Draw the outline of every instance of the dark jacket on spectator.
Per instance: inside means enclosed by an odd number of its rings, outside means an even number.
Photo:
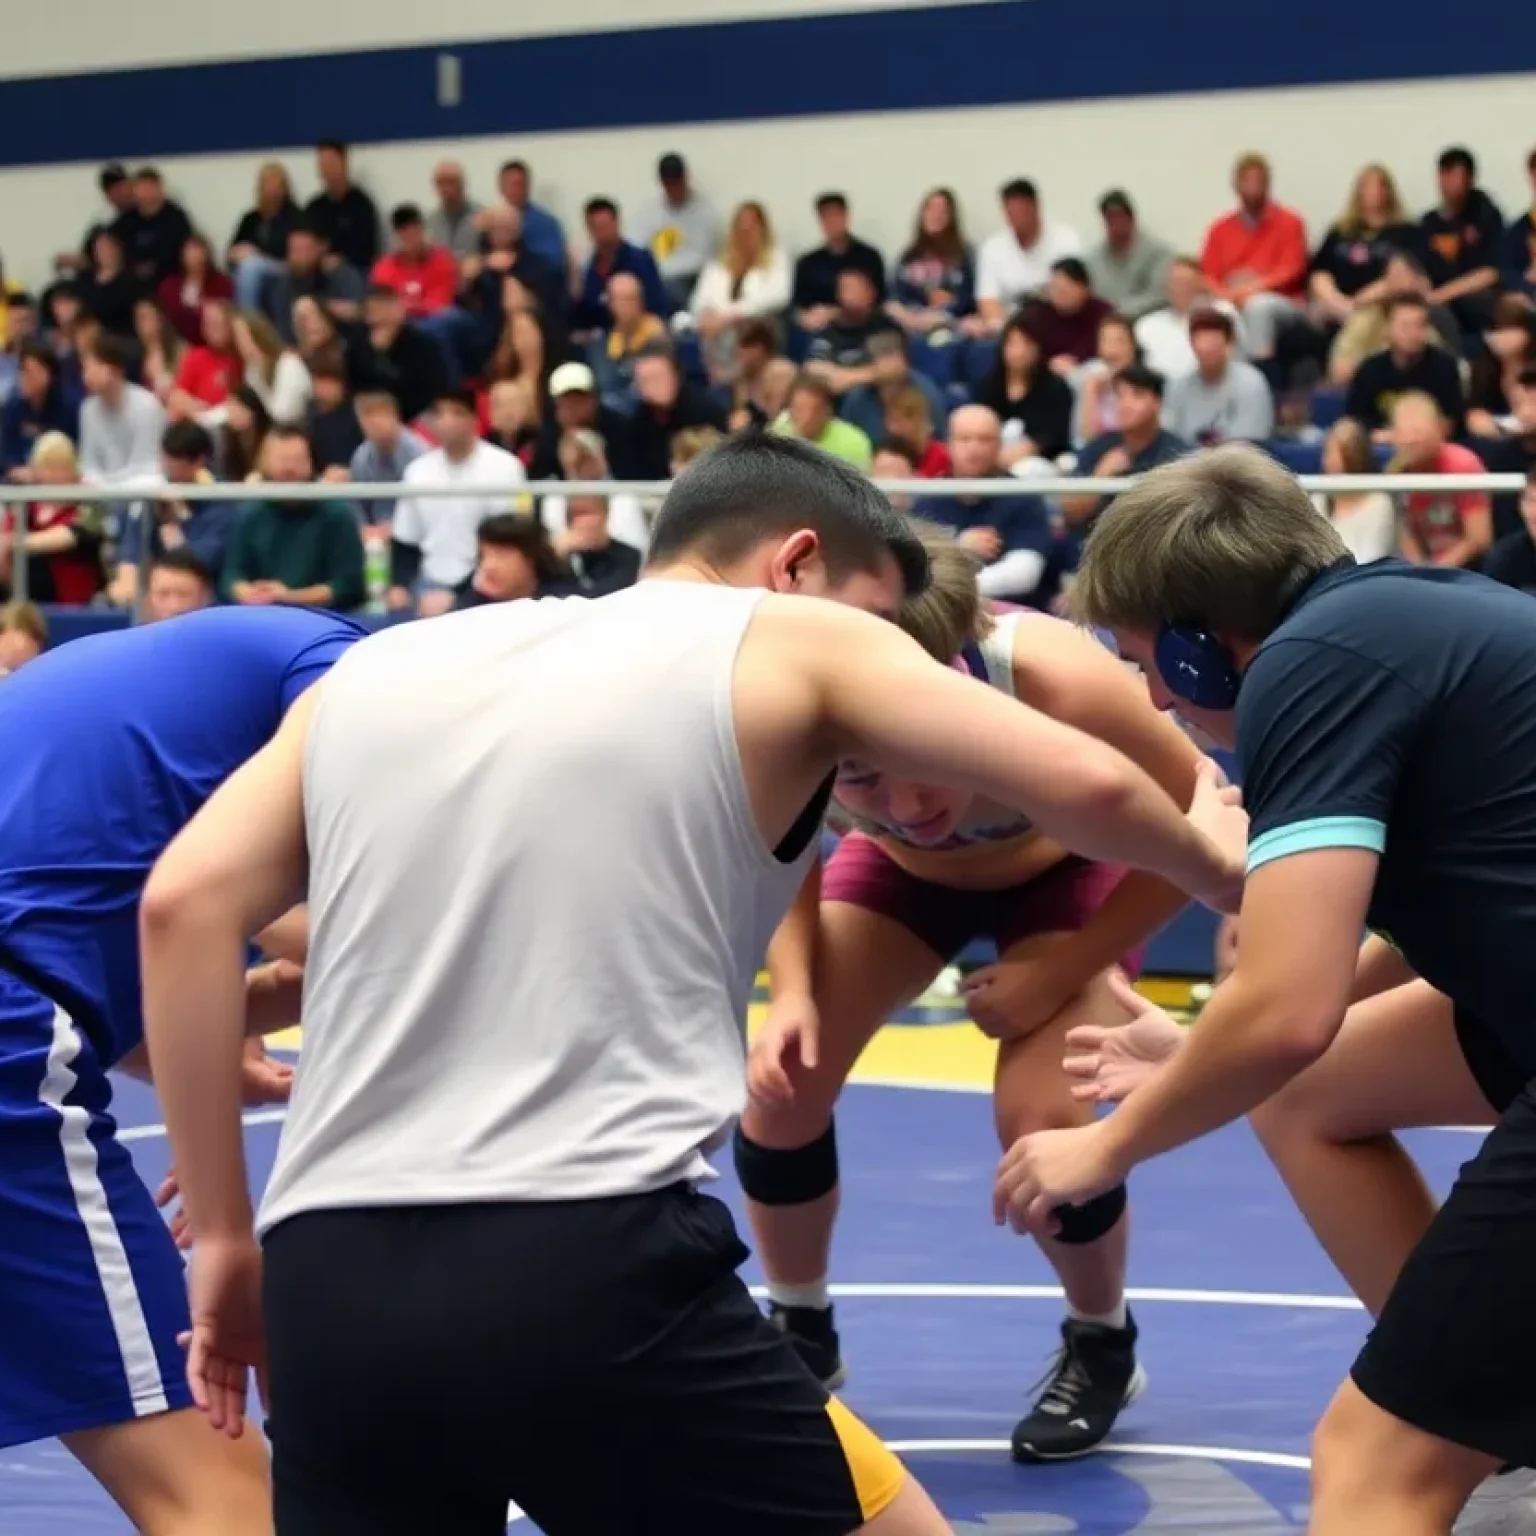
[[[247,244],[272,259],[281,261],[286,257],[288,236],[300,217],[300,211],[296,203],[290,200],[284,204],[270,217],[264,217],[254,206],[242,216],[229,243],[230,247]]]
[[[340,199],[332,199],[325,191],[313,198],[304,210],[306,222],[329,247],[330,251],[359,272],[370,272],[380,253],[380,222],[377,207],[367,193],[355,186],[350,186]]]
[[[824,246],[808,252],[797,261],[794,273],[792,308],[798,310],[837,304],[837,276],[847,268],[864,271],[875,286],[878,299],[883,302],[886,296],[886,275],[883,257],[875,247],[856,239],[851,239],[848,249],[838,254]]]
[[[357,449],[362,445],[363,437],[355,410],[349,400],[327,410],[312,400],[309,408],[305,428],[310,440],[316,473],[332,467],[348,468]]]
[[[1513,435],[1493,439],[1471,438],[1469,443],[1490,474],[1517,474],[1524,477],[1536,466],[1536,437],[1529,438]],[[1506,492],[1493,495],[1491,510],[1495,543],[1514,533],[1525,534],[1524,523],[1520,514],[1520,492]]]
[[[641,553],[630,545],[611,539],[606,546],[598,550],[573,552],[565,558],[574,576],[580,595],[598,596],[633,585],[638,579],[642,561]]]
[[[194,304],[187,304],[184,294],[184,280],[180,274],[173,274],[162,280],[155,297],[174,328],[186,342],[194,346],[202,344],[202,307],[208,301],[229,301],[233,295],[233,283],[224,272],[212,268],[206,273]]]
[[[660,414],[644,403],[639,404],[618,442],[608,442],[610,462],[616,478],[646,481],[667,480],[671,469],[671,439],[678,432],[690,427],[711,426],[724,432],[726,426],[726,412],[719,402],[692,383],[684,382],[678,397],[669,411]]]
[[[91,273],[82,274],[77,286],[85,312],[99,321],[105,331],[127,338],[134,337],[134,306],[147,290],[128,270],[104,282]]]
[[[564,475],[557,455],[562,431],[551,409],[546,413],[539,430],[538,442],[529,470],[530,480],[560,480]],[[603,439],[611,466],[619,474],[618,467],[624,456],[624,441],[630,429],[630,419],[601,404],[593,428]],[[513,452],[510,444],[498,444]],[[667,478],[670,471],[670,457],[667,472],[661,478]]]
[[[1529,533],[1523,526],[1516,531],[1505,535],[1494,544],[1485,556],[1482,563],[1482,574],[1502,583],[1536,595],[1536,547]]]
[[[190,219],[177,203],[167,200],[155,214],[146,216],[135,209],[129,209],[118,218],[111,229],[123,246],[125,265],[141,284],[152,288],[171,273],[179,270],[182,250],[192,231]]]
[[[366,329],[358,327],[348,336],[347,359],[349,390],[354,395],[367,390],[383,390],[395,397],[403,420],[408,423],[421,416],[448,385],[447,365],[440,345],[432,338],[407,322],[386,351],[376,350]]]
[[[223,567],[230,538],[240,510],[237,505],[226,502],[195,502],[188,505],[186,517],[179,522],[183,543],[216,582]],[[166,548],[156,503],[138,503],[133,506],[122,527],[116,557],[119,564],[138,566],[142,563],[145,536],[150,536],[150,557],[158,557]]]
[[[79,401],[56,383],[45,398],[40,409],[35,410],[19,391],[13,393],[0,410],[0,475],[27,464],[33,445],[45,432],[61,431],[74,441],[79,441]]]
[[[323,304],[335,299],[347,303],[360,303],[364,295],[364,280],[354,268],[344,264],[329,271],[317,270],[301,275],[285,265],[269,275],[262,288],[260,307],[286,342],[293,345],[297,340],[293,318],[293,305],[299,297],[313,297]]]
[[[1410,391],[1427,393],[1435,400],[1446,419],[1454,424],[1454,432],[1459,435],[1465,413],[1465,400],[1458,361],[1439,347],[1431,346],[1406,366],[1400,366],[1389,349],[1374,353],[1362,362],[1351,381],[1346,395],[1345,413],[1371,432],[1388,425],[1393,401]]]
[[[642,283],[647,311],[665,318],[671,314],[674,306],[662,280],[654,259],[649,252],[627,241],[621,241],[610,265],[600,266],[595,256],[589,259],[584,269],[582,292],[572,312],[572,328],[576,330],[607,330],[611,324],[612,317],[607,304],[606,289],[609,278],[620,273],[632,274]]]
[[[364,552],[356,514],[341,501],[298,503],[262,501],[248,504],[239,511],[225,557],[221,589],[227,598],[236,583],[275,580],[294,590],[322,584],[331,588],[331,600],[323,606],[343,612],[358,608],[365,600]]]
[[[545,326],[562,336],[567,328],[569,304],[568,291],[564,275],[541,257],[524,246],[516,252],[511,267],[505,271],[487,268],[480,273],[465,294],[465,306],[487,320],[495,332],[499,333],[503,319],[502,289],[504,278],[514,276],[537,300]]]
[[[1035,445],[1041,457],[1052,460],[1070,448],[1074,399],[1071,385],[1042,364],[1036,371],[1025,393],[1017,399],[1010,398],[1002,368],[996,368],[985,378],[976,392],[976,401],[992,409],[1004,425],[1011,421],[1019,422],[1027,439]]]
[[[947,262],[940,258],[911,251],[904,255],[896,269],[890,297],[898,304],[912,309],[942,308],[953,318],[968,316],[975,309],[974,288],[974,260],[970,250],[966,249],[957,261]],[[931,295],[941,291],[949,295],[948,301],[941,306],[933,303]]]

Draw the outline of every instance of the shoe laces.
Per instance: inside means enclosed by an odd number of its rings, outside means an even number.
[[[1045,1389],[1037,1404],[1037,1410],[1064,1415],[1072,1413],[1084,1393],[1092,1385],[1090,1376],[1072,1339],[1068,1338],[1053,1356],[1044,1374],[1030,1388],[1030,1394]]]

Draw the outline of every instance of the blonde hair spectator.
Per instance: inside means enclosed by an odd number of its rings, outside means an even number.
[[[791,273],[786,255],[775,241],[768,213],[760,202],[746,200],[734,210],[722,254],[704,265],[690,302],[690,313],[701,338],[711,377],[721,383],[729,381],[734,371],[736,332],[743,321],[772,319],[788,308],[791,295]]]
[[[308,370],[298,353],[285,345],[275,328],[265,315],[244,309],[235,315],[232,338],[244,364],[244,383],[260,400],[275,425],[294,425],[303,422],[312,393],[312,385]]]
[[[41,654],[48,642],[48,627],[40,610],[29,601],[13,601],[0,608],[0,676],[8,676]]]
[[[676,477],[688,465],[717,445],[722,439],[722,435],[715,427],[700,426],[683,429],[672,437],[670,445],[670,462],[672,474]]]

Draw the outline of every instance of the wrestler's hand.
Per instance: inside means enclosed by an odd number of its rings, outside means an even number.
[[[818,1062],[819,1016],[814,1000],[809,994],[788,994],[771,1000],[763,1025],[751,1045],[748,1060],[747,1083],[749,1095],[765,1103],[787,1103],[794,1099],[794,1075],[799,1071],[814,1069]]]
[[[195,1403],[207,1416],[212,1427],[235,1439],[242,1433],[250,1378],[253,1371],[264,1406],[266,1357],[261,1298],[263,1255],[253,1235],[220,1237],[200,1244],[192,1259],[189,1295],[192,1330],[180,1337],[187,1350],[187,1379]]]
[[[192,1247],[192,1236],[184,1208],[177,1204],[168,1219],[169,1231],[178,1250],[187,1251]],[[153,1194],[156,1206],[163,1210],[179,1200],[180,1193],[179,1182],[174,1168],[171,1168]]]
[[[1235,913],[1240,907],[1247,860],[1248,818],[1243,808],[1240,788],[1225,783],[1219,766],[1208,757],[1199,765],[1193,797],[1185,817],[1213,848],[1224,871],[1224,881],[1218,889],[1197,893],[1203,902],[1221,912]]]
[[[1067,1032],[1064,1069],[1072,1082],[1071,1095],[1082,1102],[1119,1103],[1155,1076],[1182,1045],[1188,1032],[1167,1014],[1139,995],[1118,972],[1110,973],[1110,990],[1131,1015],[1130,1022],[1117,1026],[1079,1025]]]
[[[1048,1023],[1081,991],[1084,983],[1063,953],[1065,945],[1054,945],[1027,958],[1004,959],[975,971],[961,983],[960,991],[974,1023],[986,1035],[1000,1041],[1022,1039]]]
[[[294,1077],[294,1066],[268,1055],[260,1038],[245,1041],[242,1065],[242,1101],[247,1107],[287,1102],[291,1094]]]
[[[994,1217],[998,1225],[1009,1224],[1016,1232],[1052,1237],[1060,1225],[1053,1211],[1058,1205],[1081,1205],[1111,1190],[1124,1181],[1129,1170],[1120,1165],[1106,1131],[1109,1121],[1099,1121],[1081,1128],[1036,1132],[1022,1138],[1002,1157],[994,1192]]]

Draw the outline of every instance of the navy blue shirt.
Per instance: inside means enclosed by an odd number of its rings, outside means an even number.
[[[0,736],[6,743],[6,772],[0,783],[0,964],[69,1012],[108,1067],[142,1040],[137,909],[148,873],[161,852],[226,778],[272,739],[288,707],[366,631],[349,620],[307,609],[206,609],[155,624],[83,638],[48,652],[0,684]]]
[[[1059,588],[1059,562],[1056,558],[1056,534],[1048,507],[1040,497],[1022,495],[967,499],[951,496],[921,497],[913,508],[914,514],[949,529],[957,536],[968,528],[989,527],[997,531],[1003,547],[992,566],[1005,560],[1009,554],[1022,551],[1036,553],[1045,558],[1045,569],[1036,588],[994,593],[998,596],[1034,607],[1047,607]]]
[[[1250,825],[1249,872],[1290,854],[1328,848],[1366,848],[1382,856],[1366,921],[1395,946],[1419,975],[1497,1033],[1518,1062],[1536,1072],[1536,943],[1536,602],[1476,574],[1385,561],[1323,574],[1262,646],[1244,674],[1236,715],[1237,749]]]

